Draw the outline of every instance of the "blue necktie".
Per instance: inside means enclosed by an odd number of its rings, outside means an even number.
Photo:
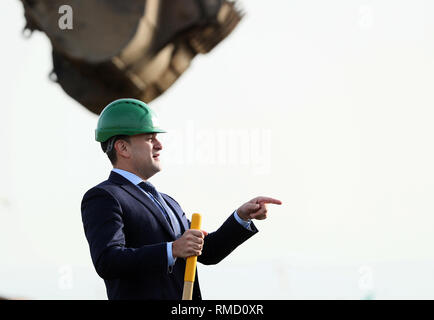
[[[167,205],[165,201],[162,197],[161,195],[152,184],[146,181],[147,182],[141,182],[137,185],[139,186],[145,191],[151,194],[152,195],[160,210],[162,212],[172,229],[175,233],[176,237],[179,237],[181,233],[180,227],[178,221],[176,221],[176,218],[171,210]]]

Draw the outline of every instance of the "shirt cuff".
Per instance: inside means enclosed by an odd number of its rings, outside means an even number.
[[[246,221],[240,218],[236,210],[234,213],[234,217],[239,224],[240,224],[245,228],[250,231],[252,231],[250,224],[251,226],[251,220]]]
[[[171,267],[175,264],[176,258],[173,257],[172,250],[172,246],[173,242],[168,242],[167,245],[167,254],[168,262],[168,266]]]

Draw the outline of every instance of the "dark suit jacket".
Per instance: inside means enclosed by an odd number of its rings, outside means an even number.
[[[136,186],[119,174],[112,172],[107,180],[89,190],[83,197],[81,209],[85,234],[89,244],[92,261],[99,276],[104,279],[109,299],[181,299],[182,295],[185,266],[185,260],[179,257],[172,269],[168,267],[167,250],[167,242],[176,240],[173,232],[163,215],[152,201]],[[208,234],[205,238],[202,253],[197,260],[204,264],[216,264],[232,252],[235,248],[258,231],[252,222],[252,232],[246,229],[237,222],[232,214],[217,231]],[[189,228],[189,221],[178,203],[171,197],[162,193],[164,199],[178,218],[183,232]],[[196,271],[196,279],[194,284],[193,299],[201,299],[201,295]]]

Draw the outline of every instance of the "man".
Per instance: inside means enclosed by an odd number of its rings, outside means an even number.
[[[161,170],[159,155],[163,147],[156,135],[166,132],[157,127],[152,110],[143,102],[133,99],[119,99],[109,104],[100,115],[96,131],[96,138],[114,166],[108,179],[88,191],[83,198],[81,208],[85,234],[89,243],[92,260],[98,275],[104,279],[109,299],[181,299],[186,258],[190,256],[198,256],[198,261],[204,264],[216,264],[228,255],[239,245],[258,232],[251,219],[265,219],[267,214],[266,203],[282,204],[279,200],[266,197],[258,197],[240,206],[223,224],[218,230],[212,233],[196,230],[189,230],[189,221],[178,203],[168,195],[159,192],[147,180]],[[202,299],[196,272],[193,294],[193,299]]]

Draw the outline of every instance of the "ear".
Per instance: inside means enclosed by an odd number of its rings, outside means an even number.
[[[126,158],[130,158],[130,147],[128,143],[124,140],[120,139],[115,142],[114,147],[116,151],[118,156],[121,157]]]

